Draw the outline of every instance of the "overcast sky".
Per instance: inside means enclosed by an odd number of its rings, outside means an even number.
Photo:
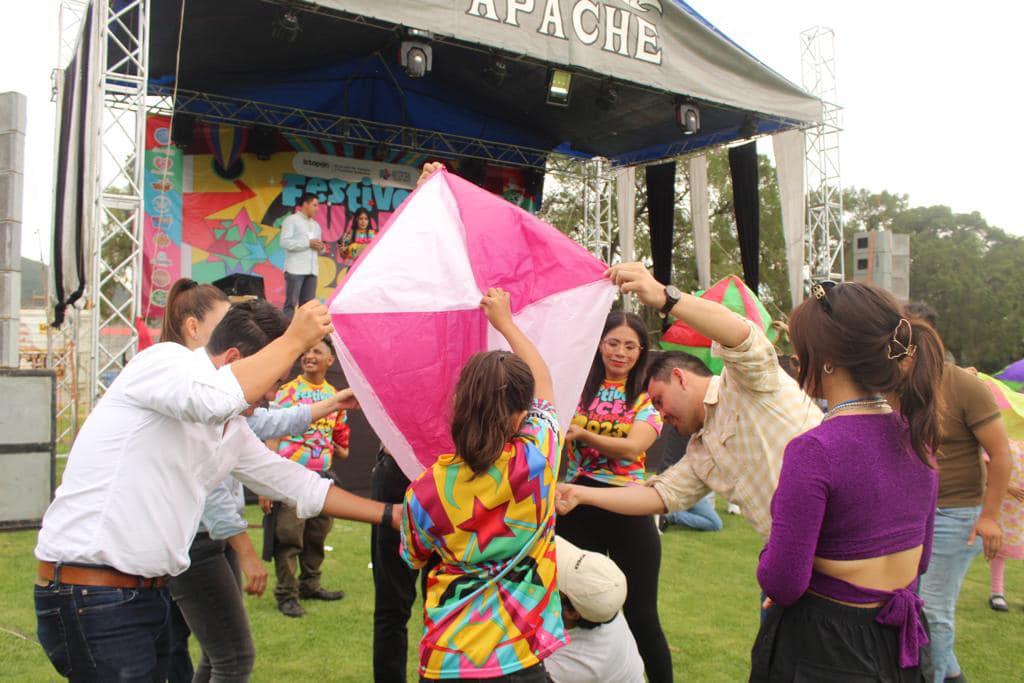
[[[971,3],[916,0],[776,0],[690,0],[691,5],[731,38],[782,75],[800,83],[800,32],[817,24],[834,29],[836,35],[838,101],[844,108],[840,152],[843,185],[910,194],[911,205],[946,204],[961,212],[978,211],[993,225],[1024,236],[1024,219],[1018,205],[1024,172],[1011,170],[1024,156],[1024,139],[1016,129],[1015,117],[1024,114],[1024,98],[1020,85],[1020,33],[1016,3],[980,0]],[[22,253],[31,258],[48,257],[52,182],[54,107],[50,102],[50,71],[56,63],[58,0],[0,0],[3,23],[0,45],[0,91],[17,90],[29,97]]]

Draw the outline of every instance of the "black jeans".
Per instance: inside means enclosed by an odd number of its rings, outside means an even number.
[[[198,533],[190,549],[191,565],[186,572],[170,580],[169,585],[170,591],[202,649],[202,655],[193,679],[194,683],[222,683],[247,681],[254,665],[255,652],[249,624],[241,593],[241,576],[236,555],[225,540],[212,540],[207,533]]]
[[[417,571],[410,569],[399,556],[400,533],[389,526],[373,525],[371,532],[371,554],[375,595],[373,638],[373,655],[374,679],[376,683],[405,683],[408,645],[407,626],[416,594]],[[371,496],[374,500],[400,504],[410,483],[393,458],[381,451],[373,468]]]
[[[289,318],[293,317],[294,309],[316,297],[317,275],[301,275],[284,272],[286,290],[285,303],[283,309],[284,314]]]
[[[672,681],[671,654],[658,617],[657,600],[661,555],[660,539],[652,516],[636,516],[622,515],[582,504],[566,516],[557,517],[556,533],[583,549],[606,554],[620,567],[627,579],[627,597],[622,611],[637,643],[649,683],[660,683]],[[606,485],[583,478],[575,483],[602,488]]]
[[[75,682],[114,681],[163,683],[166,678],[170,651],[168,621],[170,598],[166,589],[128,589],[60,584],[59,575],[46,586],[35,586],[34,593],[38,639],[57,672]]]
[[[168,623],[170,646],[170,655],[167,676],[167,683],[192,683],[194,675],[194,668],[189,650],[188,643],[191,632],[185,618],[176,602],[171,602]]]

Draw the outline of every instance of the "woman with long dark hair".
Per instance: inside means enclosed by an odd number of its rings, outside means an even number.
[[[365,208],[359,208],[355,212],[337,243],[338,255],[342,268],[346,269],[351,266],[361,252],[376,236],[378,229],[373,223],[370,212]]]
[[[568,457],[566,481],[590,487],[642,486],[646,478],[645,455],[660,433],[662,421],[643,388],[649,344],[645,325],[638,315],[614,310],[609,314],[575,415],[566,435]],[[627,576],[627,594],[623,612],[638,645],[648,679],[653,683],[672,680],[671,656],[657,613],[657,593],[661,554],[659,535],[652,516],[623,515],[587,505],[580,505],[557,521],[558,533],[581,548],[609,555]]]
[[[798,382],[812,397],[825,400],[829,406],[822,424],[792,439],[786,448],[778,487],[772,500],[772,533],[759,561],[758,580],[768,598],[766,615],[752,652],[752,681],[861,680],[910,682],[922,680],[920,656],[928,640],[916,586],[930,559],[938,479],[932,454],[940,436],[935,393],[942,375],[943,345],[934,330],[923,321],[905,317],[891,294],[866,284],[827,282],[813,286],[812,296],[793,312],[790,322],[791,337],[799,364]]]
[[[435,552],[440,562],[428,573],[419,669],[421,679],[498,679],[523,683],[542,683],[547,679],[542,660],[566,643],[556,582],[554,530],[555,468],[561,444],[550,372],[535,347],[513,322],[508,293],[491,288],[480,303],[493,327],[505,338],[513,352],[491,351],[473,355],[462,370],[455,390],[451,428],[455,452],[441,456],[409,486],[405,499],[401,553],[411,568],[422,568]]]

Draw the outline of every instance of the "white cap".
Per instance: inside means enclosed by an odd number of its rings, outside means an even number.
[[[557,582],[560,591],[569,597],[575,610],[586,620],[600,624],[610,621],[621,609],[627,594],[626,577],[612,559],[599,553],[582,550],[560,536],[556,536]]]

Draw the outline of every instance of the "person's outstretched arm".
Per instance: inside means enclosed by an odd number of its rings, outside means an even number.
[[[230,363],[231,370],[242,389],[248,403],[255,403],[290,370],[297,357],[331,332],[332,324],[326,307],[317,300],[313,300],[296,309],[291,323],[283,335],[271,342],[257,353]]]
[[[534,377],[535,386],[534,397],[554,403],[554,392],[550,373],[548,367],[535,346],[513,321],[511,310],[509,293],[499,288],[490,288],[481,301],[481,305],[490,323],[508,342],[512,351],[526,363]]]
[[[683,293],[681,298],[672,309],[669,314],[710,339],[728,348],[737,347],[745,341],[750,333],[750,329],[744,321],[726,307],[718,303]],[[656,280],[641,263],[634,262],[615,265],[608,270],[607,274],[614,284],[624,293],[635,293],[644,304],[659,311],[666,304],[665,286]]]

